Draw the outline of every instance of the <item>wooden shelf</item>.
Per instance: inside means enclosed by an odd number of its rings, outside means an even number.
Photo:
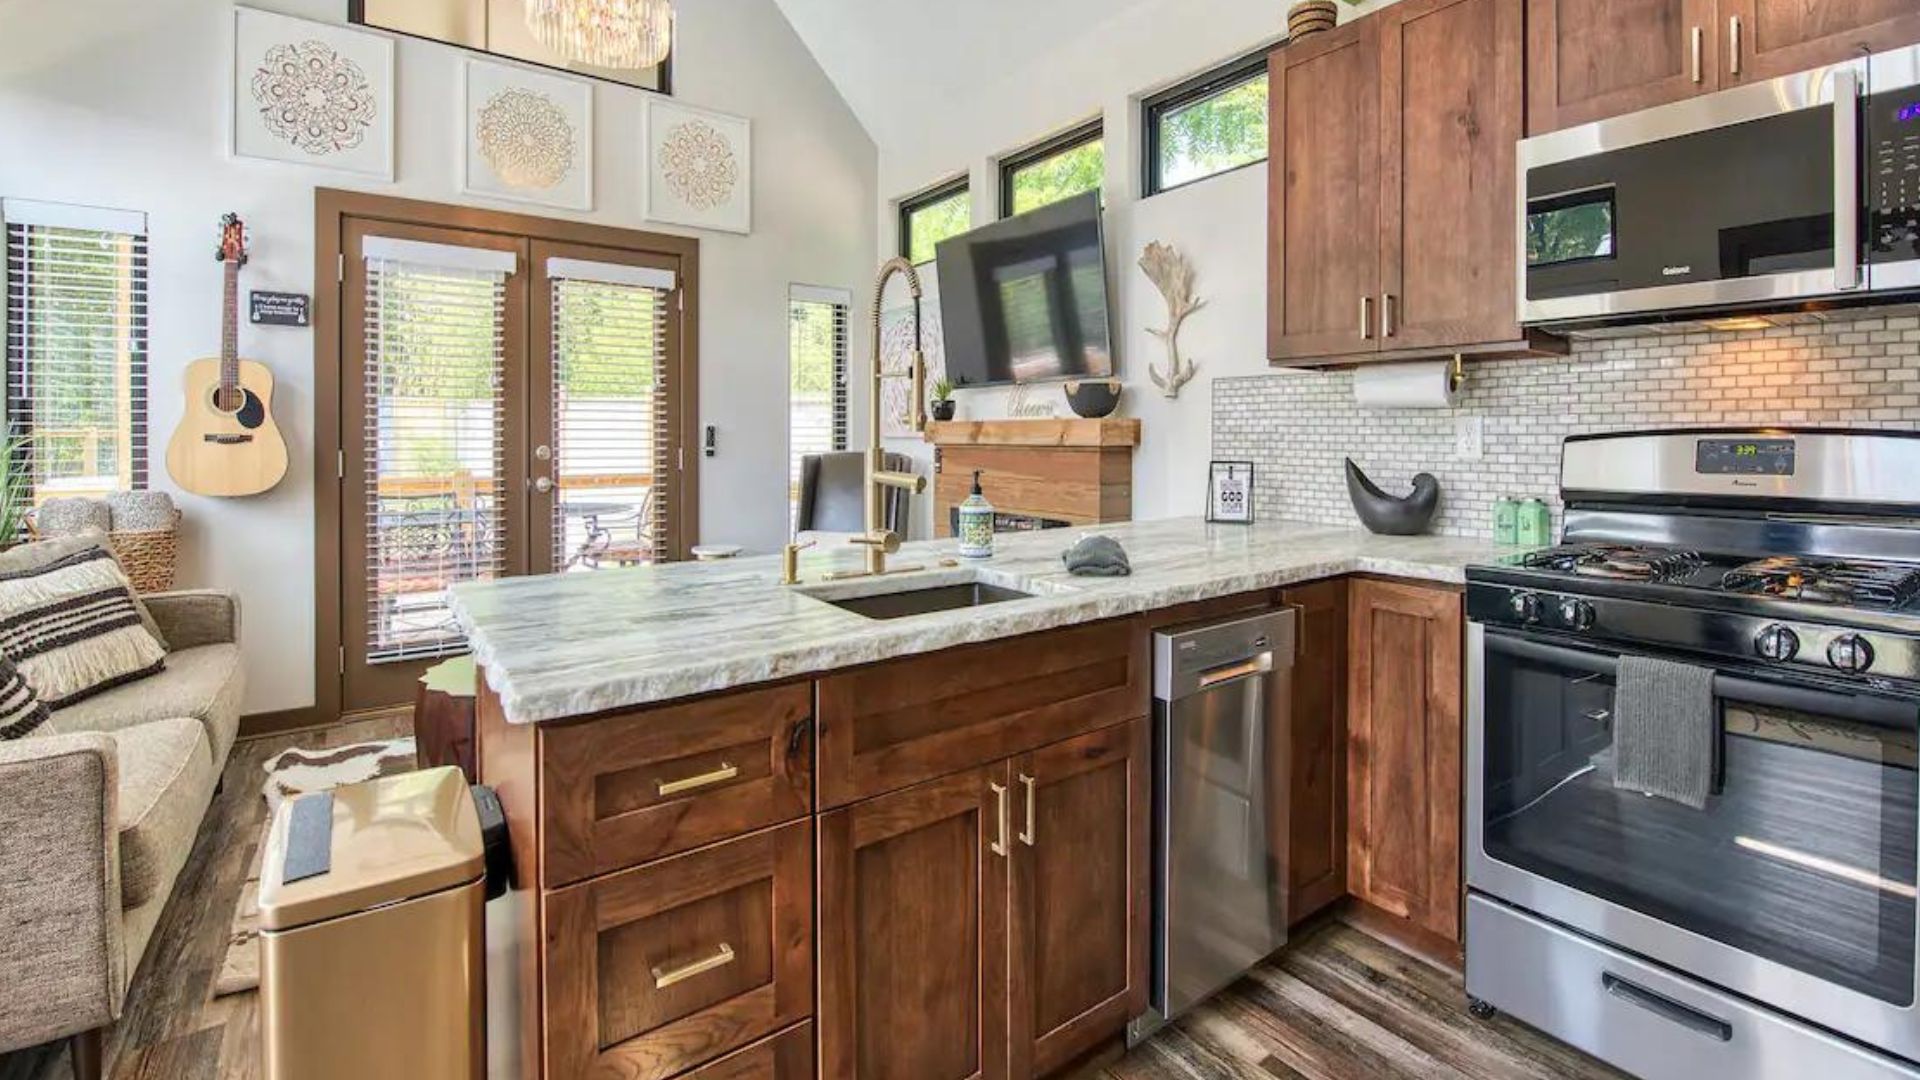
[[[1074,418],[1008,419],[929,422],[925,434],[926,441],[941,446],[1066,447],[1097,448],[1138,446],[1140,438],[1140,419],[1107,417],[1095,419]]]

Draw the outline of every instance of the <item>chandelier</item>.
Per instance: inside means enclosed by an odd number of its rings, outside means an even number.
[[[620,69],[638,69],[656,66],[666,59],[671,45],[673,13],[671,0],[525,0],[526,23],[536,39],[565,59],[600,67]]]

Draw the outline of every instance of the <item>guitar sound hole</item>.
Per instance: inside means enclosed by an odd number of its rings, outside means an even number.
[[[251,430],[259,427],[266,421],[266,411],[264,405],[254,392],[244,387],[237,387],[228,395],[223,395],[220,388],[215,387],[210,394],[210,404],[217,413],[231,418],[243,428]]]

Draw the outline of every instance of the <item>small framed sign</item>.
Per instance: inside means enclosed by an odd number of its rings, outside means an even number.
[[[305,294],[256,290],[249,292],[249,321],[256,325],[267,325],[305,327],[309,325],[309,296]]]
[[[1216,461],[1211,462],[1208,489],[1207,521],[1227,523],[1253,523],[1255,514],[1255,497],[1254,464],[1248,461]]]

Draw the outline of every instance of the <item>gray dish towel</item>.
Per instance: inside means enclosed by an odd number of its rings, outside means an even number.
[[[1614,706],[1614,787],[1663,797],[1697,809],[1703,809],[1713,781],[1716,722],[1712,688],[1714,672],[1706,668],[1643,656],[1622,656],[1618,665]]]
[[[1110,537],[1101,535],[1088,535],[1081,538],[1062,553],[1063,562],[1071,574],[1082,576],[1130,576],[1130,561],[1125,551],[1119,543]]]

